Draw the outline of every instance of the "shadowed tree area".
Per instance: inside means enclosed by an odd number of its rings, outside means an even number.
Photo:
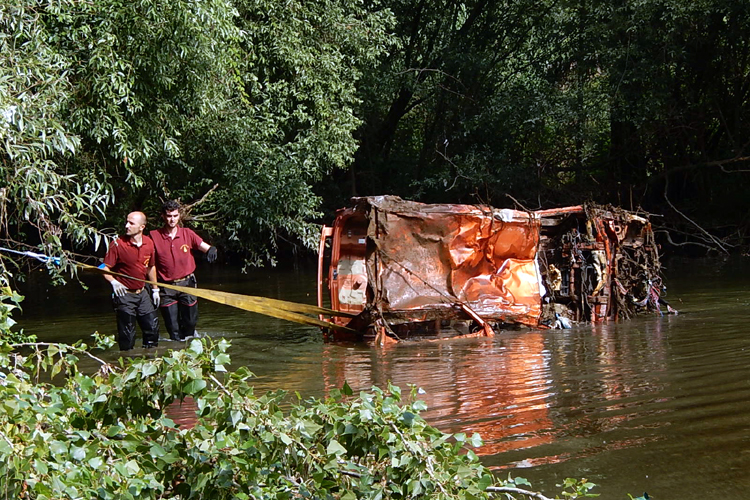
[[[499,206],[513,205],[512,197],[528,209],[578,203],[589,199],[664,214],[661,225],[669,229],[674,243],[688,242],[699,251],[727,251],[747,241],[747,207],[744,186],[748,173],[748,48],[749,7],[743,3],[717,1],[681,2],[666,0],[634,2],[568,1],[558,2],[492,1],[458,2],[427,0],[416,2],[389,2],[398,19],[399,47],[362,83],[364,125],[357,131],[361,143],[352,172],[341,191],[344,196],[390,193],[430,202],[484,202]]]

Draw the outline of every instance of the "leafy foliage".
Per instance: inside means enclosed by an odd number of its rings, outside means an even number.
[[[216,75],[231,61],[232,50],[216,50],[236,37],[232,7],[221,1],[199,2],[147,1],[138,3],[104,0],[94,2],[13,0],[0,6],[0,105],[3,145],[0,161],[3,189],[0,211],[0,232],[16,244],[38,244],[45,254],[58,255],[67,243],[77,247],[93,241],[99,246],[106,235],[96,230],[116,198],[115,182],[123,189],[138,189],[153,171],[145,167],[157,156],[180,154],[176,144],[184,115],[205,109],[219,92]]]
[[[14,311],[20,309],[20,304],[24,298],[10,287],[6,278],[0,276],[0,339],[5,342],[14,343],[35,341],[35,336],[24,334],[22,330],[18,331],[13,330],[16,323],[12,316]]]
[[[223,246],[236,250],[248,250],[250,263],[275,262],[276,239],[298,240],[309,247],[314,247],[318,237],[319,200],[310,187],[335,170],[349,165],[357,145],[351,132],[360,124],[353,112],[358,100],[356,85],[363,68],[386,50],[388,39],[384,31],[391,17],[384,11],[369,13],[357,2],[332,0],[317,2],[294,1],[285,3],[243,0],[237,2],[237,25],[243,34],[239,50],[243,55],[237,66],[238,87],[230,99],[216,105],[213,111],[188,125],[192,139],[187,143],[181,164],[168,167],[173,174],[167,177],[171,192],[187,200],[195,198],[214,183],[220,187],[200,209],[214,214],[204,228],[223,239]]]
[[[326,399],[294,404],[286,414],[283,410],[284,393],[254,396],[247,369],[228,372],[227,341],[215,343],[195,339],[186,350],[174,351],[162,358],[121,360],[117,367],[99,361],[86,345],[28,344],[14,346],[33,349],[24,356],[2,343],[0,362],[0,486],[8,498],[116,498],[343,498],[486,498],[496,481],[467,446],[482,444],[478,436],[446,435],[429,426],[418,416],[425,403],[411,398],[405,401],[397,387],[354,395],[347,385]],[[195,398],[196,411],[194,427],[179,427],[169,417],[168,405],[187,397]],[[89,376],[77,368],[81,356],[101,362],[98,372]],[[60,376],[64,379],[56,384],[40,382],[40,377]],[[112,338],[96,337],[97,347],[112,345]]]
[[[201,210],[212,214],[205,226],[228,246],[260,257],[253,262],[272,260],[277,234],[310,244],[319,200],[311,191],[310,183],[349,163],[356,145],[351,133],[358,124],[352,108],[358,102],[355,85],[362,67],[384,52],[388,43],[386,11],[369,12],[358,2],[350,0],[284,3],[248,0],[145,0],[137,3],[120,0],[11,0],[0,5],[0,133],[3,138],[0,162],[0,237],[17,250],[35,247],[50,255],[95,244],[95,250],[114,232],[98,227],[120,225],[124,214],[136,208],[154,213],[163,198],[180,198],[189,203],[209,194]]]
[[[98,216],[112,199],[107,181],[99,175],[100,171],[95,165],[87,165],[78,172],[69,170],[73,156],[81,150],[81,139],[65,122],[64,118],[73,88],[70,81],[72,61],[69,56],[56,48],[53,41],[57,34],[42,23],[38,2],[20,0],[3,3],[0,9],[0,122],[0,134],[3,138],[0,162],[0,233],[6,238],[12,234],[18,240],[25,240],[27,229],[34,231],[27,237],[37,242],[46,253],[60,248],[63,234],[78,244],[96,238],[96,231],[88,224]]]

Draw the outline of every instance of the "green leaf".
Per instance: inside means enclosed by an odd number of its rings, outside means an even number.
[[[304,433],[308,436],[312,436],[316,434],[319,430],[323,428],[323,426],[309,420],[304,420],[300,423],[302,423],[304,429]]]
[[[188,350],[193,353],[199,355],[203,353],[203,345],[199,339],[193,339],[190,343]]]
[[[207,384],[204,380],[200,379],[194,379],[185,384],[184,389],[185,393],[192,395],[197,393],[205,389]]]
[[[58,440],[54,440],[50,443],[49,448],[53,455],[59,455],[68,453],[68,448],[67,443],[62,442]]]
[[[111,438],[116,436],[124,431],[124,427],[116,424],[109,427],[106,432],[106,435]]]
[[[478,483],[477,482],[477,487],[482,491],[484,491],[495,482],[492,476],[488,474],[483,474],[485,475],[482,475]]]
[[[526,486],[530,487],[532,486],[530,482],[526,479],[521,477],[514,477],[513,480],[514,484],[518,486]]]
[[[333,455],[340,456],[347,453],[347,451],[337,440],[333,439],[329,442],[325,452],[329,455]]]
[[[142,367],[141,369],[142,377],[145,378],[154,374],[158,372],[158,368],[155,363],[145,363]]]
[[[129,460],[124,466],[131,476],[137,474],[141,470],[140,466],[136,460]]]
[[[401,420],[404,424],[408,426],[412,426],[414,421],[415,415],[416,414],[406,411],[401,416]]]
[[[481,447],[483,445],[483,441],[478,433],[474,433],[471,437],[468,442],[471,446],[477,448],[477,447]]]
[[[73,460],[80,461],[84,460],[86,456],[86,451],[84,448],[73,446],[71,446],[71,457]]]
[[[347,382],[345,381],[342,388],[342,393],[347,396],[351,396],[353,395],[353,391]]]
[[[46,475],[48,472],[48,468],[46,463],[44,460],[36,459],[34,461],[34,468],[39,474]]]
[[[174,450],[160,457],[160,460],[170,465],[176,462],[180,459],[180,454],[176,451]]]
[[[150,446],[149,451],[152,457],[156,458],[160,458],[165,456],[167,452],[166,451],[163,447],[155,443]]]

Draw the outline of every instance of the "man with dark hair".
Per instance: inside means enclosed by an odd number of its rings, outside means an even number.
[[[161,215],[164,220],[164,226],[149,233],[154,242],[156,254],[155,267],[160,282],[178,286],[195,288],[197,284],[194,274],[196,266],[191,250],[198,250],[206,254],[209,264],[217,259],[217,249],[209,245],[193,231],[180,225],[182,216],[180,203],[174,200],[163,203]],[[171,340],[185,340],[194,335],[198,317],[197,296],[161,287],[160,306],[166,329]]]
[[[159,332],[158,316],[154,306],[159,304],[159,291],[155,286],[149,294],[142,280],[156,281],[156,273],[154,265],[154,245],[150,237],[142,235],[148,220],[143,212],[132,212],[126,217],[125,234],[114,240],[110,246],[104,260],[103,269],[124,275],[125,276],[115,276],[105,273],[104,277],[113,287],[113,302],[117,317],[118,343],[121,350],[131,350],[135,344],[135,322],[140,325],[143,335],[143,346],[147,348],[158,346]]]

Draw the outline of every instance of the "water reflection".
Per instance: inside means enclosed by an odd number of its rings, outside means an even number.
[[[367,389],[373,385],[385,387],[389,382],[404,389],[415,384],[425,392],[418,397],[427,403],[428,409],[422,414],[426,419],[446,432],[479,432],[486,443],[476,452],[488,455],[500,453],[512,449],[543,444],[552,440],[551,423],[548,413],[549,383],[549,355],[544,347],[542,334],[528,331],[519,335],[489,339],[466,339],[449,342],[413,342],[365,352],[358,350],[343,350],[336,346],[325,346],[323,350],[323,373],[326,390],[340,387],[345,381],[355,389]]]
[[[326,391],[341,387],[344,381],[359,391],[374,385],[383,387],[389,382],[403,388],[413,384],[425,390],[419,397],[427,402],[428,409],[422,416],[446,432],[479,432],[485,444],[475,452],[480,455],[508,457],[508,452],[538,447],[570,439],[577,439],[618,428],[631,420],[659,410],[642,411],[643,399],[659,391],[663,384],[660,378],[665,371],[665,343],[658,333],[660,322],[643,322],[643,335],[620,335],[620,325],[614,324],[590,328],[556,331],[525,331],[501,334],[492,339],[470,339],[448,342],[417,342],[398,345],[383,349],[345,349],[340,346],[327,345],[323,347],[323,376]],[[517,460],[493,462],[497,468],[546,464],[570,459],[573,455],[566,449]],[[608,442],[605,447],[614,449],[626,446],[628,439]],[[595,449],[579,448],[579,454],[596,453]]]

